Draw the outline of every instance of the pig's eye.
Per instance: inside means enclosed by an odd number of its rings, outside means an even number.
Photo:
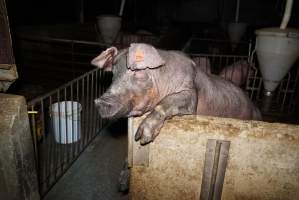
[[[144,81],[148,79],[149,78],[146,72],[144,71],[146,70],[135,70],[133,75],[135,80],[142,81]]]

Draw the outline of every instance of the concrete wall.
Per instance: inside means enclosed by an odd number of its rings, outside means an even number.
[[[0,199],[11,200],[39,200],[38,186],[36,172],[32,139],[29,124],[25,99],[21,96],[2,94],[0,92]]]
[[[222,194],[222,200],[248,200],[281,199],[285,200],[298,199],[299,193],[299,126],[274,123],[268,123],[253,121],[242,121],[231,119],[196,116],[185,116],[181,117],[176,117],[166,122],[160,134],[153,143],[146,146],[139,146],[132,137],[137,129],[141,119],[135,119],[129,123],[129,154],[128,156],[131,167],[130,199],[170,200],[177,199],[183,200],[186,199],[200,199],[203,177],[205,173],[204,166],[206,161],[207,145],[208,139],[212,139],[230,141],[227,164],[225,171]]]

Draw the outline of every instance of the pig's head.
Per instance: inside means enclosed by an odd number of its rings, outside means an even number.
[[[157,97],[157,90],[156,90],[151,71],[165,64],[165,63],[155,48],[146,44],[131,44],[130,48],[119,51],[115,47],[111,47],[104,51],[98,56],[92,60],[91,64],[106,71],[112,71],[113,75],[112,84],[104,94],[99,98],[94,100],[97,107],[101,116],[105,118],[116,118],[130,116],[138,116],[143,114],[151,109]]]

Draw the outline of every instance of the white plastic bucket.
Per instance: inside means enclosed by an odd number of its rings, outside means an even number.
[[[121,24],[122,18],[118,16],[110,15],[100,15],[102,16],[97,16],[97,26],[105,43],[111,45],[115,40],[121,28]]]
[[[51,105],[51,115],[54,134],[55,140],[56,142],[64,144],[67,144],[75,142],[79,140],[81,136],[81,117],[80,113],[82,109],[81,104],[77,102],[73,101],[61,101],[63,102],[58,102]]]

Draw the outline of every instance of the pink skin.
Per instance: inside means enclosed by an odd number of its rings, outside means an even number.
[[[244,60],[241,60],[223,68],[219,75],[221,77],[225,79],[226,80],[230,81],[236,85],[239,86],[243,85],[245,82],[250,69],[250,66],[248,62]]]
[[[92,61],[93,64],[106,70],[112,70],[115,77],[112,84],[106,93],[100,98],[95,101],[100,113],[104,117],[139,116],[147,112],[149,113],[140,125],[134,138],[142,144],[146,144],[153,141],[163,126],[164,121],[176,115],[196,114],[245,119],[262,119],[258,110],[240,88],[221,78],[204,73],[189,57],[180,52],[158,50],[147,44],[131,44],[130,48],[116,54],[114,50],[108,49]],[[134,54],[137,50],[142,60],[134,64]]]

